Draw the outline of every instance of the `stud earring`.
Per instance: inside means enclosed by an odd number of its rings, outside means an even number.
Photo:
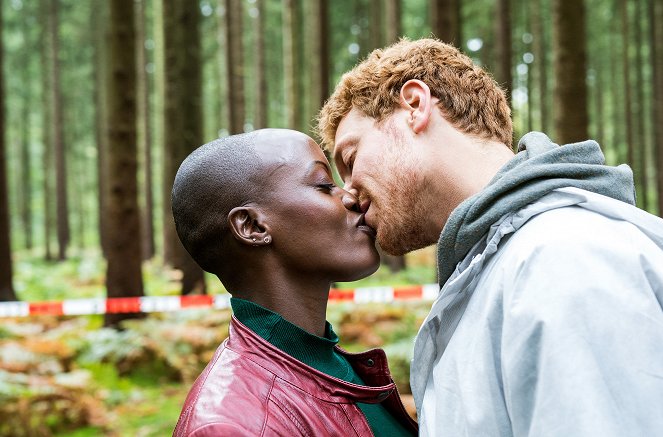
[[[268,236],[267,235],[264,239],[264,243],[267,244],[269,244],[271,242],[271,238]]]

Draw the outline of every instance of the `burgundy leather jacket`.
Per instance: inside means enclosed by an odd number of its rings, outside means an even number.
[[[194,384],[188,395],[173,435],[198,437],[211,436],[373,436],[372,432],[364,415],[355,403],[383,403],[386,409],[415,434],[418,426],[407,414],[389,372],[384,351],[377,349],[355,355],[338,349],[349,361],[359,375],[368,386],[355,385],[327,375],[289,356],[257,335],[233,317],[229,330],[229,337],[217,350],[213,358]]]

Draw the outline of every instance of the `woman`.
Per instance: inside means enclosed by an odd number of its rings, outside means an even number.
[[[377,350],[352,355],[337,347],[338,338],[326,320],[326,307],[331,282],[357,280],[374,272],[379,264],[374,231],[365,224],[356,198],[334,184],[327,159],[315,142],[300,132],[277,129],[268,129],[218,140],[198,148],[182,163],[175,180],[172,195],[172,207],[178,234],[186,249],[205,270],[216,274],[230,293],[234,315],[230,324],[229,337],[220,347],[189,393],[174,434],[178,436],[246,435],[321,436],[413,435],[417,433],[416,423],[407,415],[389,373],[384,352]]]

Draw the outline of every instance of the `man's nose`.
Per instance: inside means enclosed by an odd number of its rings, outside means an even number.
[[[342,195],[342,203],[348,210],[356,212],[361,212],[360,208],[359,201],[356,194],[358,192],[355,189],[347,190],[344,187],[344,192]]]
[[[343,188],[346,192],[351,193],[353,196],[358,197],[359,195],[358,190],[352,186],[352,182],[350,178],[346,178]]]

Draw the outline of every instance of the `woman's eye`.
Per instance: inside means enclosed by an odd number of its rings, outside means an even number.
[[[328,192],[330,192],[337,186],[333,183],[329,183],[325,184],[319,184],[318,187],[319,188]]]

